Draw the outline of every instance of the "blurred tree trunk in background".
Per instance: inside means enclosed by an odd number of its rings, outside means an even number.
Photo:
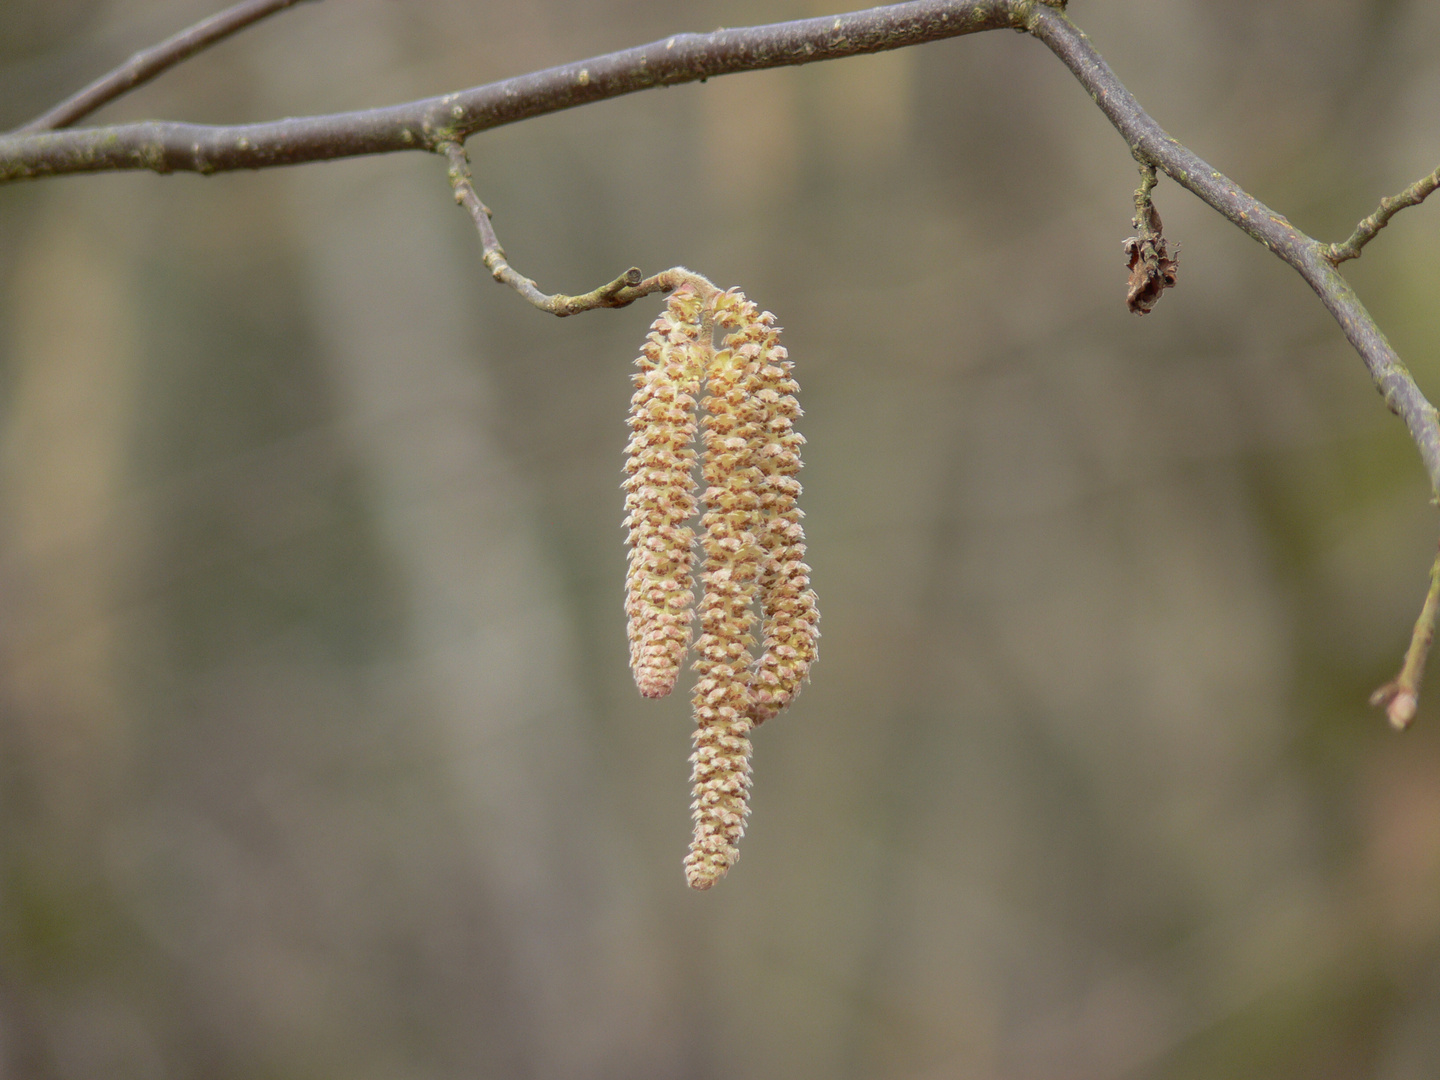
[[[990,34],[870,57],[647,93],[475,136],[470,157],[512,260],[548,290],[583,291],[629,266],[689,265],[779,313],[803,392],[807,527],[826,634],[812,687],[756,739],[755,813],[739,868],[712,894],[690,895],[679,870],[689,829],[687,694],[643,702],[625,670],[620,472],[631,361],[659,302],[553,321],[490,282],[439,159],[368,159],[251,175],[79,177],[0,192],[0,1077],[977,1077],[1432,1077],[1440,1067],[1440,725],[1423,700],[1415,732],[1397,740],[1363,704],[1403,649],[1435,540],[1415,452],[1322,308],[1291,273],[1169,182],[1155,194],[1184,262],[1179,287],[1144,321],[1123,305],[1134,163],[1054,57],[1015,34]],[[1432,168],[1440,143],[1440,10],[1419,1],[1076,3],[1071,14],[1164,126],[1312,234],[1340,240],[1377,199]],[[353,2],[299,6],[168,75],[103,114],[223,122],[377,105],[466,86],[688,30],[827,13],[823,4]],[[0,129],[22,122],[127,54],[210,10],[210,4],[15,0],[0,9]],[[1425,388],[1437,385],[1437,216],[1430,207],[1399,221],[1347,272]]]

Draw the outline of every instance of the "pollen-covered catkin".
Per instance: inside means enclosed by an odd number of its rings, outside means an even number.
[[[754,462],[761,435],[747,405],[747,361],[731,349],[721,349],[711,358],[705,407],[703,472],[705,483],[703,599],[700,608],[701,630],[694,667],[698,673],[693,702],[696,725],[692,761],[694,836],[684,869],[691,888],[708,889],[735,863],[749,810],[751,697],[750,687],[755,599],[761,570],[759,474]]]
[[[687,286],[672,293],[666,311],[655,321],[639,356],[629,422],[632,433],[627,449],[625,490],[630,561],[625,591],[632,674],[642,695],[656,699],[671,692],[690,641],[693,600],[693,530],[685,524],[695,513],[694,447],[696,399],[711,351],[712,325],[697,291]]]
[[[678,267],[668,273],[679,284],[642,348],[631,412],[625,490],[631,556],[626,598],[632,666],[640,693],[655,698],[671,692],[690,639],[694,590],[692,567],[696,399],[705,383],[701,471],[704,482],[702,597],[693,707],[695,725],[692,764],[694,835],[684,868],[690,887],[707,890],[735,863],[749,812],[751,730],[793,702],[816,657],[818,613],[809,577],[798,498],[801,437],[793,428],[800,414],[790,362],[771,313],[761,312],[736,289],[721,293],[699,276]],[[755,625],[763,620],[763,651],[757,661]],[[727,334],[719,351],[713,341],[717,329]]]
[[[764,642],[751,679],[751,720],[756,726],[771,718],[795,699],[817,657],[818,613],[815,594],[810,587],[804,534],[797,500],[802,487],[795,477],[802,465],[799,451],[805,439],[792,428],[801,411],[794,395],[799,388],[791,376],[792,364],[784,347],[779,345],[775,318],[734,291],[721,295],[716,304],[715,324],[730,331],[723,344],[742,362],[745,418],[753,431],[755,477],[760,513],[758,537],[762,552],[759,580]]]

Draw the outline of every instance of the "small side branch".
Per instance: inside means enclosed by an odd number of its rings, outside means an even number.
[[[1405,730],[1413,720],[1418,706],[1418,696],[1426,662],[1433,640],[1437,613],[1440,609],[1440,553],[1431,571],[1430,587],[1413,631],[1411,642],[1397,678],[1377,689],[1370,698],[1371,705],[1385,708],[1390,723],[1398,730]]]
[[[106,104],[206,48],[266,17],[292,6],[302,0],[244,0],[199,22],[152,47],[136,53],[125,63],[14,132],[22,134],[61,129],[92,113]]]
[[[710,295],[717,291],[715,286],[702,276],[678,266],[647,278],[634,266],[612,281],[584,294],[573,296],[560,293],[544,294],[534,281],[522,275],[509,264],[493,228],[490,212],[475,191],[464,148],[458,142],[446,142],[441,147],[449,162],[448,173],[456,202],[466,208],[474,221],[481,240],[484,263],[495,280],[509,286],[535,307],[560,317],[600,308],[622,308],[650,294],[671,292],[684,282],[693,283],[701,295]]]
[[[1360,222],[1350,237],[1344,243],[1328,245],[1325,256],[1328,261],[1335,265],[1350,259],[1358,258],[1364,246],[1379,233],[1400,210],[1419,204],[1440,186],[1440,167],[1435,172],[1417,181],[1395,196],[1382,198],[1377,210]]]

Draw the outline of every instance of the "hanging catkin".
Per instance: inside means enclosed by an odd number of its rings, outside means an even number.
[[[702,317],[702,298],[688,286],[673,293],[664,314],[655,321],[640,354],[629,421],[632,433],[627,449],[626,520],[631,551],[626,596],[631,667],[638,688],[644,697],[661,697],[671,692],[690,641],[693,599],[692,559],[694,532],[686,523],[695,513],[694,449],[696,396],[711,352],[709,321]]]
[[[685,864],[687,881],[694,888],[708,888],[734,863],[748,812],[750,731],[753,700],[750,688],[755,600],[761,568],[760,534],[763,527],[756,458],[764,439],[748,397],[754,360],[727,347],[714,353],[710,361],[705,399],[703,475],[705,480],[703,528],[704,569],[694,697],[693,811],[696,831]]]
[[[759,539],[763,553],[760,580],[764,643],[752,680],[752,721],[757,725],[777,714],[797,696],[817,656],[818,616],[815,593],[809,587],[810,568],[804,561],[806,549],[798,499],[802,487],[795,477],[801,467],[800,448],[806,440],[792,428],[801,411],[794,395],[799,388],[791,376],[793,366],[784,347],[778,344],[779,331],[772,312],[757,313],[756,306],[734,290],[717,301],[716,325],[731,330],[724,344],[744,359],[746,374],[746,407],[757,432],[754,463],[761,514]]]
[[[695,399],[705,382],[702,425],[703,529],[699,640],[696,644],[692,767],[694,835],[684,870],[692,888],[708,889],[734,864],[749,812],[751,728],[772,717],[793,701],[816,659],[817,617],[798,505],[801,436],[792,428],[800,414],[791,366],[772,313],[761,312],[736,289],[723,293],[685,271],[688,281],[675,292],[642,349],[631,412],[626,505],[631,552],[626,601],[633,673],[642,694],[655,698],[671,692],[689,639],[695,588],[691,572],[693,532],[686,523],[694,513]],[[756,622],[762,622],[763,650],[754,656]],[[712,340],[717,327],[727,335],[717,351]]]

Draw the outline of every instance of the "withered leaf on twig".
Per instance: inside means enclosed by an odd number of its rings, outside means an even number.
[[[1149,313],[1158,301],[1164,290],[1175,285],[1178,260],[1169,256],[1159,214],[1152,206],[1147,206],[1144,218],[1137,217],[1135,224],[1140,233],[1125,240],[1124,245],[1130,272],[1128,282],[1127,305],[1132,312],[1142,315]]]

